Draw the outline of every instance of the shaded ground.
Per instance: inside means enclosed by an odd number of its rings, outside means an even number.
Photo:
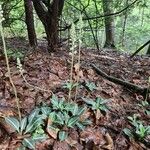
[[[128,54],[121,54],[117,52],[105,50],[97,54],[96,50],[92,49],[82,49],[81,56],[81,67],[80,80],[81,82],[85,81],[94,82],[97,86],[97,91],[89,92],[85,89],[80,89],[77,96],[77,100],[78,104],[82,101],[81,97],[88,97],[90,98],[101,97],[109,101],[108,105],[110,109],[106,115],[101,115],[100,119],[96,121],[96,123],[92,124],[84,131],[70,130],[70,135],[71,139],[70,144],[75,142],[74,147],[71,148],[66,142],[61,142],[55,141],[51,138],[42,143],[37,146],[37,150],[56,149],[68,150],[71,149],[93,149],[93,150],[97,149],[101,150],[105,149],[122,150],[141,150],[150,148],[150,136],[148,136],[145,143],[134,141],[131,142],[123,133],[123,129],[129,126],[127,119],[127,117],[137,113],[140,114],[140,118],[144,123],[146,125],[150,125],[150,116],[145,114],[143,109],[137,105],[144,100],[142,96],[137,93],[134,93],[130,90],[109,81],[96,74],[94,70],[90,67],[90,63],[94,63],[99,68],[109,75],[134,83],[143,87],[148,86],[148,78],[150,75],[150,57],[142,56],[137,56],[131,60]],[[44,47],[41,47],[35,51],[37,52],[27,53],[27,56],[23,59],[22,63],[24,71],[24,76],[27,80],[28,84],[22,78],[16,66],[16,61],[11,58],[10,63],[13,80],[17,88],[18,96],[20,100],[21,110],[24,115],[31,112],[30,111],[43,102],[49,105],[51,96],[52,96],[51,91],[59,97],[68,97],[68,91],[62,88],[63,84],[69,79],[71,58],[66,49],[59,49],[58,52],[48,56],[48,54]],[[0,55],[0,116],[16,116],[17,114],[13,91],[8,78],[4,56]],[[0,149],[16,149],[16,143],[13,143],[13,137],[10,133],[9,137],[6,133],[10,132],[5,125],[2,118],[0,122],[1,129],[0,134]],[[11,40],[14,42],[7,41],[13,49],[14,43],[17,48],[20,47],[23,51],[28,50],[27,45],[23,42],[24,47],[21,47],[22,41]],[[74,69],[74,75],[77,73]],[[94,118],[91,114],[89,117]]]

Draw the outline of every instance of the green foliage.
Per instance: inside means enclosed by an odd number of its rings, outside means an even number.
[[[91,91],[93,91],[97,89],[97,88],[94,82],[90,82],[86,81],[86,87]]]
[[[9,49],[8,48],[7,53],[9,58],[11,58],[15,59],[20,58],[20,59],[24,57],[24,54],[20,51],[19,50],[17,51]]]
[[[144,100],[146,101],[142,101],[141,104],[138,104],[144,111],[146,115],[150,115],[150,103],[149,105],[148,101]]]
[[[66,139],[68,134],[67,131],[64,131],[64,128],[70,129],[68,128],[74,128],[76,127],[82,130],[88,125],[92,122],[91,121],[87,119],[82,120],[80,119],[86,109],[86,107],[81,107],[74,103],[71,103],[67,102],[63,99],[58,99],[58,97],[54,95],[53,95],[51,100],[51,104],[52,104],[50,108],[51,112],[50,112],[48,117],[52,122],[49,128],[55,131],[59,131],[58,136],[59,140],[61,140],[62,141]]]
[[[16,118],[12,117],[6,117],[5,119],[6,123],[7,123],[21,135],[30,134],[30,137],[28,138],[24,138],[22,142],[22,146],[25,147],[32,149],[35,149],[35,144],[37,141],[41,141],[47,138],[46,137],[46,136],[43,129],[42,130],[42,125],[44,124],[42,115],[39,115],[40,109],[36,109],[31,112],[31,113],[28,117],[24,117],[21,121],[20,123]]]
[[[108,108],[106,104],[107,102],[108,104],[108,100],[104,100],[104,99],[98,97],[97,99],[96,97],[96,100],[84,98],[82,98],[85,103],[94,111],[99,110],[105,112],[109,111],[108,110]]]
[[[68,133],[64,131],[60,131],[59,134],[59,139],[60,141],[64,141],[68,136]]]
[[[67,81],[63,87],[64,88],[69,89],[67,90],[72,90],[73,89],[77,86],[79,85],[76,83],[68,82]]]
[[[132,117],[128,117],[129,121],[133,126],[133,127],[132,129],[126,128],[123,130],[126,135],[131,139],[133,138],[137,138],[139,140],[144,140],[144,138],[148,136],[149,134],[150,136],[150,126],[144,126],[142,122],[136,118],[139,116],[135,115]]]

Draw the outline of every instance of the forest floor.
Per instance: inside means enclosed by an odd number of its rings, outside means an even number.
[[[143,142],[136,139],[129,140],[129,138],[124,134],[123,129],[132,127],[127,118],[128,116],[132,116],[139,113],[138,117],[143,123],[146,126],[150,125],[150,115],[146,114],[145,110],[150,110],[150,105],[146,108],[138,105],[145,99],[140,93],[136,93],[130,89],[109,81],[96,73],[94,69],[89,64],[94,64],[108,75],[130,82],[143,87],[148,87],[148,79],[150,75],[150,57],[144,56],[136,56],[132,59],[130,59],[130,55],[110,50],[103,50],[99,53],[94,49],[89,49],[83,48],[81,52],[80,82],[93,82],[97,86],[96,90],[90,92],[85,88],[79,89],[77,96],[76,102],[80,104],[83,97],[94,98],[99,97],[108,100],[108,106],[109,110],[106,114],[102,114],[96,119],[90,110],[86,115],[94,121],[84,131],[73,129],[69,131],[69,135],[70,139],[69,144],[67,141],[61,142],[50,137],[45,141],[36,145],[36,150],[45,150],[49,149],[60,150],[66,150],[75,149],[80,150],[84,149],[91,150],[104,150],[102,149],[111,150],[146,150],[150,149],[150,135],[147,136]],[[36,107],[41,105],[41,103],[50,104],[50,100],[53,91],[58,97],[68,97],[68,90],[63,88],[63,84],[70,78],[71,57],[66,49],[60,48],[57,52],[50,55],[46,52],[45,48],[41,46],[36,52],[27,53],[26,57],[21,61],[24,72],[24,76],[28,84],[25,82],[17,68],[17,64],[15,58],[10,58],[10,67],[13,81],[16,87],[21,107],[21,111],[23,116],[28,114]],[[0,150],[15,150],[18,145],[12,132],[8,126],[4,122],[3,116],[17,116],[17,110],[13,90],[9,80],[4,56],[0,55],[0,130]],[[16,39],[9,39],[7,42],[7,46],[14,50],[21,49],[25,54],[28,48],[24,40],[20,41]],[[73,76],[76,77],[76,65],[74,65],[74,71]],[[146,100],[150,102],[149,96]],[[75,58],[75,62],[77,62],[77,58]]]

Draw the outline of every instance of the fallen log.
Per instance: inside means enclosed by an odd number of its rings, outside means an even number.
[[[149,87],[142,87],[134,84],[127,81],[122,80],[112,76],[107,75],[107,74],[98,68],[93,64],[90,64],[91,67],[95,70],[97,74],[103,77],[112,82],[123,86],[135,92],[137,92],[141,94],[145,97],[147,94],[148,93],[150,93],[150,91]]]

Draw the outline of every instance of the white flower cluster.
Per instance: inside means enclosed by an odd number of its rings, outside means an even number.
[[[3,15],[3,11],[1,5],[0,6],[0,22],[1,24],[4,19]]]

